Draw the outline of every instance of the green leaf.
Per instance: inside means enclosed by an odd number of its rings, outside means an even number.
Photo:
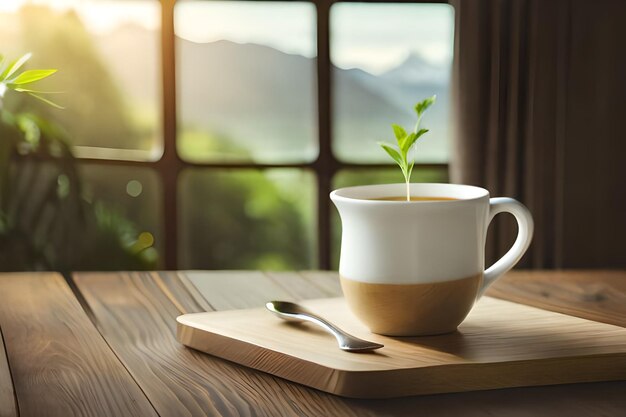
[[[398,142],[398,144],[405,138],[407,134],[404,128],[396,124],[392,124],[392,129],[393,127],[394,134]]]
[[[40,94],[61,94],[64,92],[60,91],[43,91],[30,89],[19,87],[15,87],[13,90],[17,92],[35,93]]]
[[[32,92],[31,92],[26,93],[30,95],[35,98],[36,98],[49,105],[58,109],[63,109],[65,108],[61,106],[37,94]]]
[[[32,83],[43,79],[48,77],[58,71],[55,69],[46,69],[44,70],[28,70],[23,72],[13,79],[7,82],[10,86],[15,85],[22,85]]]
[[[421,136],[429,131],[428,129],[421,129],[416,133],[411,133],[409,140],[408,138],[406,143],[407,149],[410,149],[413,145]]]
[[[21,68],[31,57],[32,55],[31,53],[27,53],[15,61],[10,65],[6,69],[0,76],[0,82],[8,78]]]
[[[423,128],[416,132],[416,139],[418,139],[424,134],[430,131],[428,129]]]
[[[419,118],[436,100],[436,95],[434,95],[428,98],[427,98],[420,102],[415,105],[415,110]]]
[[[379,144],[396,163],[402,167],[403,165],[403,159],[398,150],[393,147],[394,146],[383,142],[379,142]]]
[[[16,119],[19,129],[23,132],[25,140],[31,144],[31,145],[36,146],[39,144],[41,136],[41,131],[35,120],[27,114],[19,114]]]
[[[419,138],[429,131],[426,129],[420,129],[420,124],[423,113],[436,101],[436,95],[425,99],[415,105],[414,108],[417,114],[417,120],[415,126],[414,131],[407,133],[404,128],[396,124],[391,124],[398,144],[397,147],[388,143],[383,143],[379,142],[379,144],[399,166],[405,179],[407,186],[407,201],[410,197],[408,184],[409,185],[410,179],[415,163],[414,158],[410,158],[413,161],[409,161],[409,152],[412,147]]]
[[[403,153],[403,154],[407,154],[410,149],[411,145],[414,143],[414,139],[415,133],[411,132],[411,133],[405,136],[402,141],[400,147]]]

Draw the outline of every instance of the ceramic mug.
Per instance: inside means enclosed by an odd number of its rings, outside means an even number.
[[[533,220],[528,208],[512,198],[491,198],[486,189],[463,184],[410,184],[411,196],[423,198],[427,201],[390,201],[384,199],[406,196],[406,184],[393,184],[349,187],[333,191],[330,195],[340,214],[342,225],[341,253],[339,271],[343,293],[351,310],[372,332],[392,336],[412,336],[448,333],[456,329],[488,286],[513,267],[521,258],[531,242],[533,231]],[[518,226],[518,235],[511,249],[488,269],[484,270],[484,251],[488,226],[495,215],[507,211],[515,216]],[[431,198],[444,198],[447,200],[428,200]]]

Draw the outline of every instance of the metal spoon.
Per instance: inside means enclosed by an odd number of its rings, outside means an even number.
[[[302,306],[295,303],[283,301],[271,301],[266,303],[266,308],[279,317],[288,321],[308,321],[318,325],[334,335],[337,340],[340,349],[351,352],[355,352],[371,350],[382,348],[384,345],[363,340],[348,334],[326,320],[318,316]]]

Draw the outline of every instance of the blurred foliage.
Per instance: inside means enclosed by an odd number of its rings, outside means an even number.
[[[246,149],[235,144],[232,138],[215,130],[208,130],[188,124],[181,127],[183,128],[178,132],[177,139],[177,152],[182,159],[190,162],[201,163],[211,159],[211,156],[220,162],[232,162],[251,161],[252,157]]]
[[[339,171],[333,179],[332,186],[333,189],[341,188],[350,186],[380,184],[401,183],[404,181],[403,175],[390,165],[390,168],[364,169],[346,169]],[[418,166],[413,173],[411,178],[411,182],[448,183],[448,174],[446,169],[424,168]]]
[[[28,270],[52,270],[67,272],[74,270],[114,269],[153,269],[156,264],[156,254],[146,242],[142,242],[133,224],[99,202],[91,203],[82,197],[81,183],[77,170],[77,165],[66,139],[66,134],[59,126],[31,113],[14,114],[1,109],[0,136],[0,186],[0,268],[5,271]]]
[[[15,88],[0,97],[0,233],[0,268],[4,270],[56,270],[65,272],[75,270],[154,269],[158,263],[158,254],[153,247],[154,237],[150,233],[138,231],[136,225],[125,217],[123,211],[99,200],[84,195],[84,185],[79,177],[77,160],[73,157],[68,138],[76,142],[103,146],[124,147],[130,142],[132,148],[142,138],[142,127],[128,116],[122,93],[114,82],[105,64],[101,61],[89,35],[75,13],[56,13],[47,7],[26,5],[19,12],[21,34],[11,43],[36,52],[34,61],[62,69],[54,78],[40,82],[44,90],[61,90],[67,92],[54,98],[73,104],[63,111],[45,99],[38,103]],[[27,75],[45,78],[42,70],[26,70]]]
[[[143,269],[157,267],[158,259],[154,245],[142,248],[141,243],[154,242],[155,235],[142,233],[127,216],[143,212],[142,218],[154,218],[155,206],[146,200],[134,199],[132,209],[126,206],[131,201],[121,199],[119,190],[111,185],[117,169],[106,175],[99,166],[87,185],[81,178],[68,144],[68,138],[75,144],[136,149],[146,148],[146,124],[137,114],[141,109],[129,108],[124,94],[110,72],[110,63],[101,60],[93,39],[74,12],[57,13],[43,6],[24,6],[19,13],[22,28],[38,27],[37,31],[25,31],[20,36],[21,46],[34,50],[33,62],[60,69],[53,80],[45,80],[45,89],[65,91],[57,99],[66,109],[62,111],[13,95],[6,108],[15,113],[27,111],[41,115],[40,121],[54,120],[66,128],[67,133],[61,136],[42,135],[42,141],[63,145],[65,159],[59,159],[42,149],[42,160],[48,160],[45,171],[29,160],[34,155],[17,155],[16,150],[25,139],[19,132],[13,132],[14,144],[6,148],[13,156],[12,168],[3,177],[12,183],[9,199],[3,199],[4,204],[25,207],[33,213],[28,219],[20,214],[7,220],[1,249],[12,247],[10,251],[2,251],[2,269],[53,269],[64,270]],[[248,172],[239,171],[221,175],[190,175],[180,181],[181,195],[190,195],[189,204],[182,204],[180,224],[188,224],[189,238],[179,244],[186,267],[216,269],[250,268],[271,269],[307,268],[312,266],[312,227],[314,202],[302,197],[298,181],[288,190],[260,171]],[[179,140],[179,152],[191,160],[198,151],[241,154],[230,137],[207,136],[190,126],[183,126]],[[18,170],[40,178],[37,183],[49,182],[60,190],[62,198],[47,189],[38,190],[20,182]],[[38,204],[46,206],[44,211],[31,208]]]
[[[277,184],[285,181],[269,179],[266,172],[259,170],[216,170],[204,169],[188,171],[183,176],[184,188],[182,202],[183,212],[184,252],[181,257],[186,264],[195,268],[226,269],[250,269],[281,270],[312,267],[312,246],[311,228],[305,224],[305,219],[312,219],[312,213],[304,213],[298,209],[315,205],[308,197],[314,189],[312,184],[306,184],[306,175],[293,169],[283,173],[293,179],[294,185],[291,190],[279,190]],[[292,201],[296,195],[300,202]]]
[[[179,182],[181,199],[179,224],[183,231],[179,235],[179,261],[183,268],[289,270],[310,268],[314,267],[312,227],[310,223],[314,216],[312,209],[316,204],[309,196],[314,194],[314,183],[307,183],[308,174],[300,170],[283,169],[269,170],[239,169],[195,169],[185,171]],[[211,135],[204,131],[185,127],[178,138],[180,155],[193,161],[196,155],[206,155],[206,150],[222,155],[232,155],[236,159],[247,156],[247,151],[236,146],[228,137]]]
[[[43,84],[49,90],[67,92],[58,98],[59,103],[65,107],[65,111],[60,112],[42,103],[15,101],[12,111],[22,111],[26,105],[28,110],[55,121],[65,127],[73,144],[126,149],[150,149],[153,141],[151,129],[144,124],[136,123],[123,93],[97,49],[92,38],[76,13],[72,11],[58,13],[46,6],[34,5],[25,5],[20,10],[18,16],[22,30],[20,34],[21,49],[33,51],[33,64],[60,69],[53,79],[46,80]]]

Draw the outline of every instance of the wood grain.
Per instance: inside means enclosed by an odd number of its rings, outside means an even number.
[[[189,350],[174,343],[174,348],[168,347],[174,336],[172,313],[157,315],[165,305],[169,310],[174,303],[160,291],[158,285],[146,285],[138,283],[166,277],[171,279],[161,281],[170,289],[170,295],[176,294],[178,306],[220,305],[227,309],[243,305],[239,293],[229,290],[229,280],[210,279],[214,272],[193,272],[197,279],[210,281],[200,293],[186,277],[186,272],[173,272],[141,275],[141,279],[135,274],[76,274],[81,290],[91,293],[91,305],[102,304],[104,310],[97,313],[100,329],[108,329],[104,334],[143,387],[155,385],[155,392],[148,393],[149,397],[160,396],[162,391],[164,403],[172,395],[185,399],[170,406],[172,413],[163,415],[227,415],[362,416],[405,416],[425,413],[431,416],[516,416],[527,415],[552,417],[556,415],[621,416],[626,408],[626,382],[580,384],[557,386],[521,388],[413,397],[390,400],[367,400],[345,399],[287,382],[202,354],[192,359],[176,350]],[[260,279],[250,282],[258,299],[251,299],[245,308],[252,307],[285,292],[293,299],[330,297],[341,294],[336,273],[311,271],[302,273],[250,274]],[[121,331],[113,327],[121,324],[140,334],[117,343],[111,335]],[[212,397],[233,396],[236,405],[225,407],[226,402],[216,402]],[[154,353],[147,351],[143,338],[150,338]],[[161,369],[165,377],[146,372],[148,368]],[[198,399],[199,408],[195,408],[187,399],[195,395]],[[205,308],[190,309],[181,312],[194,312],[209,310]],[[114,305],[118,296],[123,307],[127,305],[128,309]],[[158,325],[154,326],[150,316],[157,316]],[[206,403],[220,404],[219,411]],[[552,273],[544,273],[544,278],[549,281]],[[153,378],[162,378],[163,383],[159,385]],[[181,286],[191,290],[178,292]],[[214,379],[220,380],[219,384],[212,384]],[[107,290],[101,292],[102,286],[108,286]]]
[[[318,328],[307,325],[297,326],[287,324],[263,309],[256,309],[188,314],[179,317],[178,340],[190,347],[334,394],[358,398],[385,398],[412,395],[551,384],[616,380],[626,379],[626,328],[619,327],[577,318],[484,296],[456,332],[440,336],[395,338],[372,334],[350,311],[344,298],[320,299],[303,303],[350,333],[386,345],[380,350],[367,354],[351,354],[338,349],[334,337]]]
[[[288,294],[286,301],[296,301],[305,299],[322,298],[337,296],[336,292],[330,292],[313,280],[305,277],[304,275],[292,272],[266,272],[265,275]],[[322,278],[322,280],[332,280],[337,283],[337,274],[324,274],[326,278]]]
[[[17,417],[17,408],[12,379],[8,363],[4,346],[4,341],[0,327],[0,417]]]
[[[614,270],[612,271],[517,271],[511,272],[494,284],[488,291],[488,295],[575,316],[597,321],[626,327],[626,270]]]
[[[272,416],[310,415],[314,416],[329,415],[362,416],[344,403],[326,395],[300,386],[184,347],[175,340],[176,323],[175,318],[182,313],[199,309],[201,305],[218,306],[225,309],[234,306],[246,306],[274,294],[287,295],[262,273],[243,273],[229,272],[204,275],[208,277],[207,281],[220,283],[220,290],[232,295],[221,294],[210,301],[193,299],[175,279],[176,273],[83,273],[75,274],[74,279],[95,317],[96,325],[146,394],[161,416],[249,415]],[[194,273],[190,273],[188,278],[194,279]],[[205,286],[204,291],[210,291],[209,286]]]
[[[428,415],[439,416],[457,415],[472,416],[484,416],[489,415],[508,416],[526,415],[543,416],[566,415],[590,415],[621,416],[626,408],[626,382],[613,382],[611,383],[577,384],[564,386],[513,388],[504,391],[497,390],[413,397],[391,400],[335,399],[346,404],[360,415],[368,416],[372,415],[403,416],[415,414],[415,410],[428,410]],[[305,271],[298,273],[281,273],[277,280],[275,274],[269,274],[272,279],[291,295],[306,294],[300,299],[340,296],[341,290],[337,273],[326,271]],[[204,278],[212,284],[204,283],[202,295],[209,303],[215,300],[217,294],[221,296],[220,302],[231,308],[237,301],[239,293],[227,291],[230,282],[207,279],[213,272],[194,272],[197,281]],[[543,279],[551,282],[553,272],[542,272]],[[315,401],[304,394],[298,401]],[[260,281],[259,286],[267,286],[270,293],[272,286]],[[567,288],[567,278],[560,281]],[[265,299],[276,298],[269,293]],[[258,305],[264,300],[260,299],[253,305]],[[308,293],[312,287],[316,288],[313,293]]]
[[[334,297],[343,295],[337,272],[325,271],[303,271],[299,274],[301,275],[312,284],[320,288],[325,292],[327,297]]]
[[[113,354],[87,317],[63,278],[55,273],[0,274],[0,292],[2,299],[0,306],[0,325],[6,346],[6,352],[13,378],[20,416],[156,416],[155,411],[120,362]]]
[[[268,296],[273,296],[277,299],[290,298],[290,294],[281,287],[273,284],[262,272],[222,271],[215,271],[210,274],[199,272],[188,272],[185,277],[197,288],[199,292],[204,294],[211,293],[211,298],[208,302],[215,310],[238,309],[242,309],[251,306],[257,307],[263,306]],[[237,294],[233,298],[231,294]]]

